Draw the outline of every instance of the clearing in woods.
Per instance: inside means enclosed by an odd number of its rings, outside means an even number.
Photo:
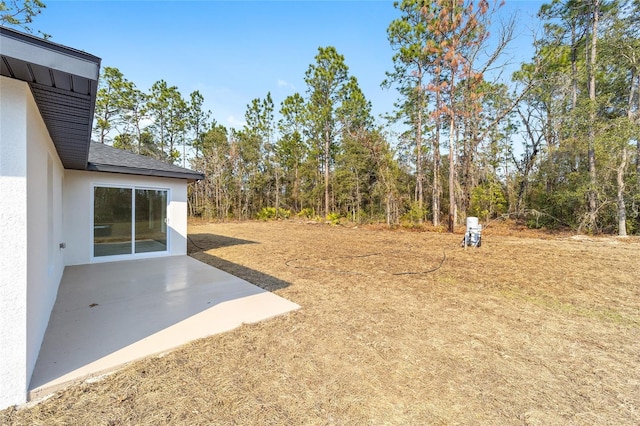
[[[355,228],[289,221],[210,224],[191,224],[191,256],[236,275],[303,306],[297,312],[189,344],[169,354],[134,363],[100,381],[75,385],[32,407],[0,411],[1,424],[525,424],[640,424],[640,240],[523,233],[488,227],[480,249],[460,248],[461,235]]]

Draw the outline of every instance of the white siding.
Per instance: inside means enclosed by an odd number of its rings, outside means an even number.
[[[62,183],[63,169],[27,84],[0,76],[0,192],[2,199],[0,214],[0,328],[0,378],[0,408],[25,401],[28,386],[57,293],[64,266],[62,253],[56,248],[62,232]],[[48,183],[48,177],[52,178],[53,182]]]
[[[150,188],[169,188],[169,206],[167,212],[170,250],[169,255],[186,255],[187,241],[187,181],[183,180],[130,175],[70,170],[65,170],[64,200],[65,208],[65,222],[64,226],[66,238],[65,265],[74,265],[91,263],[92,239],[93,235],[92,222],[93,207],[91,202],[94,185],[123,186],[127,187],[136,186]],[[152,252],[145,256],[155,256]],[[100,260],[109,261],[108,257]],[[145,255],[135,255],[140,257]]]

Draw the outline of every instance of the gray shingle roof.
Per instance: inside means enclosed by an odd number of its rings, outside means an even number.
[[[86,169],[90,171],[94,171],[116,173],[173,178],[186,179],[190,181],[200,180],[204,179],[204,175],[198,172],[160,161],[155,159],[119,149],[99,143],[91,142],[90,147],[88,164]]]

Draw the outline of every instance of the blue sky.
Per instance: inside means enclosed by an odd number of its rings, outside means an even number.
[[[374,115],[391,112],[396,92],[379,88],[386,72],[392,70],[392,52],[386,36],[386,30],[391,21],[399,16],[391,1],[85,1],[45,0],[47,7],[34,21],[33,28],[52,35],[52,41],[83,50],[102,58],[102,66],[115,66],[141,90],[147,91],[154,82],[163,79],[170,85],[176,85],[186,99],[193,90],[199,90],[205,98],[205,108],[210,109],[218,122],[228,127],[242,127],[246,106],[255,98],[264,98],[270,91],[277,111],[285,97],[296,92],[305,93],[304,74],[314,59],[319,46],[334,46],[343,55],[352,75],[356,76],[365,95],[372,102]],[[531,32],[538,25],[533,17],[543,2],[537,1],[508,1],[493,22],[503,19],[515,12],[519,13],[518,38],[508,52],[511,63],[518,63],[531,57]]]

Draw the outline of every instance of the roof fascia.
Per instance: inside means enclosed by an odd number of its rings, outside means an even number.
[[[88,79],[97,81],[99,78],[100,58],[94,56],[86,53],[49,42],[45,40],[12,31],[8,29],[0,27],[0,50],[3,55],[27,62],[39,65]]]
[[[140,168],[94,163],[89,163],[86,170],[91,171],[113,173],[128,174],[145,176],[158,177],[181,179],[186,179],[191,182],[196,181],[203,180],[205,176],[199,173],[179,172]]]

